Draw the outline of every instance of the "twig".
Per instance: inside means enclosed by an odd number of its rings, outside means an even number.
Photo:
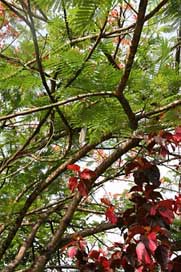
[[[138,15],[138,13],[130,3],[125,0],[123,1],[130,7],[133,12],[134,10],[134,13]]]
[[[37,72],[39,73],[39,70],[35,67],[34,67],[31,65],[36,63],[36,59],[31,60],[26,63],[21,62],[21,60],[17,58],[15,58],[5,55],[1,53],[0,54],[0,58],[4,59],[10,63],[13,64],[22,66],[23,69],[36,71]],[[55,81],[54,79],[50,77],[50,75],[45,72],[46,73],[44,73],[46,77],[47,77],[53,81]]]
[[[16,6],[11,4],[12,3],[9,3],[5,0],[1,0],[2,3],[10,9],[8,10],[10,10],[14,13],[25,22],[26,22],[26,23],[29,27],[30,23],[20,12],[19,12],[17,7]]]
[[[61,0],[62,4],[63,12],[64,16],[64,20],[67,33],[67,35],[70,41],[70,46],[72,43],[72,37],[71,32],[67,18],[67,14],[64,0]]]
[[[3,163],[1,167],[0,168],[0,173],[13,161],[17,158],[19,154],[23,152],[24,149],[28,146],[31,141],[37,134],[40,130],[40,129],[46,121],[51,111],[51,109],[49,109],[49,110],[42,119],[39,123],[39,124],[36,128],[35,130],[32,134],[23,145],[23,146],[18,149],[9,159],[5,160],[4,165]]]
[[[133,130],[137,129],[138,124],[137,121],[128,101],[123,94],[123,92],[126,86],[133,64],[135,56],[137,50],[143,27],[146,10],[148,0],[142,0],[141,2],[140,0],[138,15],[136,24],[133,36],[131,43],[128,59],[125,66],[125,70],[116,91],[116,94],[124,110],[127,115],[130,122],[130,126]]]
[[[134,23],[128,26],[123,28],[119,28],[113,31],[107,32],[106,32],[101,36],[104,38],[112,38],[113,34],[115,36],[117,33],[117,36],[121,34],[124,35],[124,34],[126,35],[132,28],[133,30],[136,24]],[[169,0],[164,0],[159,3],[150,13],[145,16],[144,21],[145,22],[152,18]],[[75,44],[83,41],[89,39],[96,39],[98,36],[98,34],[93,34],[95,35],[90,35],[78,38],[72,40],[72,44]]]
[[[84,61],[81,66],[77,71],[73,77],[69,79],[65,86],[65,88],[69,87],[80,74],[84,68],[85,67],[85,63],[90,59],[96,48],[100,42],[102,38],[103,33],[107,23],[107,17],[100,31],[100,33],[96,40],[95,44],[94,44]]]
[[[52,171],[48,177],[40,183],[37,186],[29,196],[25,202],[24,206],[23,207],[19,212],[13,225],[12,223],[9,229],[9,230],[5,239],[0,241],[0,260],[10,245],[19,228],[20,227],[24,217],[32,204],[41,193],[43,191],[62,173],[66,170],[68,165],[71,164],[75,163],[75,162],[83,157],[96,146],[101,142],[110,138],[112,134],[107,134],[107,135],[103,137],[96,142],[92,144],[88,144],[84,146],[80,149],[71,157],[54,170],[52,168]],[[71,204],[78,204],[81,199],[78,195],[77,197]],[[73,206],[72,208],[72,205],[70,207],[72,212]],[[63,223],[65,223],[64,220]],[[62,231],[62,229],[59,230]]]
[[[112,55],[108,53],[103,51],[104,54],[107,58],[110,63],[115,69],[120,70],[120,68],[116,61],[115,60],[115,59]]]
[[[181,99],[179,100],[175,100],[177,101],[171,102],[171,103],[164,106],[158,108],[152,111],[139,113],[136,118],[138,119],[136,120],[141,120],[141,119],[150,117],[156,115],[165,111],[167,111],[176,107],[180,105],[181,105]]]
[[[64,234],[65,230],[71,221],[76,210],[82,198],[82,197],[79,192],[77,192],[60,222],[58,227],[54,235],[50,241],[47,245],[44,251],[37,257],[35,261],[31,267],[31,272],[42,271],[45,266],[47,262],[50,258],[51,254],[55,252],[62,244],[62,235]],[[121,146],[107,158],[96,168],[95,172],[95,176],[92,180],[92,185],[96,179],[108,168],[122,155],[128,152],[128,150],[132,149],[133,147],[137,146],[140,140],[134,138],[126,142]]]
[[[111,92],[100,92],[96,93],[90,93],[78,95],[70,98],[69,99],[54,103],[40,107],[36,107],[23,111],[15,113],[0,117],[0,121],[6,120],[17,117],[18,116],[23,116],[37,112],[42,111],[53,108],[53,107],[65,105],[67,104],[81,100],[85,98],[92,97],[98,97],[96,96],[105,97],[103,96],[112,97],[117,97]]]
[[[31,8],[30,1],[28,0],[28,4],[27,9],[30,21],[30,22],[29,26],[31,31],[34,45],[36,57],[37,64],[38,66],[39,72],[42,82],[43,85],[52,103],[55,103],[56,101],[53,96],[47,83],[43,68],[41,59],[40,54],[39,46],[36,33],[34,22],[33,20]],[[69,137],[71,137],[71,128],[67,120],[64,115],[56,105],[55,107],[62,121],[69,133]]]

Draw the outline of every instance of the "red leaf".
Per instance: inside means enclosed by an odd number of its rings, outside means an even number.
[[[138,192],[142,192],[143,190],[142,186],[140,185],[135,185],[137,186],[133,186],[130,190],[129,192],[137,191]]]
[[[166,246],[162,245],[159,245],[156,250],[155,253],[155,258],[156,260],[160,265],[163,270],[165,270],[167,267],[169,259],[169,250]]]
[[[180,215],[181,213],[181,194],[177,195],[179,196],[175,196],[175,205],[174,210],[176,214]]]
[[[111,262],[110,267],[115,270],[115,268],[119,268],[121,266],[121,262],[122,252],[117,250],[117,251],[114,252],[111,256]]]
[[[120,260],[122,255],[121,251],[118,251],[118,250],[112,254],[111,259],[114,260]]]
[[[84,238],[82,238],[78,240],[79,248],[82,250],[84,250],[86,245],[87,245],[86,241],[84,240],[82,239]]]
[[[177,127],[175,130],[175,134],[173,135],[173,139],[176,144],[179,144],[181,141],[181,127]]]
[[[172,210],[174,204],[174,200],[172,199],[165,199],[167,200],[163,200],[158,203],[158,206],[161,207],[167,207],[167,208]]]
[[[101,198],[101,200],[100,198],[101,202],[107,206],[111,206],[111,203],[109,199],[105,198]]]
[[[167,141],[171,141],[173,139],[173,135],[169,132],[165,131],[161,131],[160,134],[161,137],[166,139]]]
[[[114,212],[114,208],[115,210],[114,205],[113,207],[112,205],[108,207],[105,213],[106,217],[106,219],[110,221],[112,224],[116,224],[117,222],[117,218]]]
[[[153,232],[151,232],[147,235],[148,239],[150,239],[156,242],[157,240],[156,233],[152,231]]]
[[[152,262],[152,261],[146,249],[144,244],[142,243],[144,242],[139,242],[136,247],[136,251],[137,257],[139,262],[146,264],[151,264]]]
[[[148,243],[147,247],[150,251],[153,255],[157,247],[157,245],[153,240],[149,239],[148,238]]]
[[[143,272],[144,268],[143,266],[138,266],[140,267],[136,268],[136,272]]]
[[[178,256],[174,258],[169,264],[170,267],[169,272],[180,272],[181,264],[181,256]]]
[[[95,176],[95,172],[89,169],[85,168],[80,174],[80,178],[83,179],[88,180]]]
[[[160,154],[164,159],[169,153],[168,149],[164,146],[161,146],[160,150]]]
[[[144,234],[145,232],[145,228],[142,226],[137,224],[132,226],[129,228],[129,236],[128,234],[129,238],[135,237],[134,236],[137,234]]]
[[[100,252],[96,250],[91,250],[89,253],[89,258],[96,260],[97,260],[100,254]]]
[[[130,172],[134,169],[139,167],[139,163],[137,161],[133,161],[129,163],[128,163],[125,168],[125,171],[126,177],[129,173],[130,175]]]
[[[156,210],[155,206],[152,206],[150,209],[150,215],[153,216],[156,214]]]
[[[70,177],[69,180],[68,185],[68,187],[73,193],[74,191],[77,187],[78,185],[78,181],[76,177]]]
[[[109,260],[106,258],[102,256],[99,258],[99,261],[102,266],[105,270],[103,271],[107,271],[108,270],[109,272],[110,265]]]
[[[152,254],[154,253],[157,247],[157,242],[156,233],[154,232],[152,232],[148,234],[147,237],[148,238],[146,246],[148,248]]]
[[[173,223],[174,219],[174,215],[172,210],[162,207],[160,209],[159,207],[159,212],[160,214],[163,218],[166,223],[171,224]]]
[[[80,181],[77,187],[81,195],[87,197],[88,195],[88,190],[85,183],[82,181]]]
[[[76,256],[77,252],[77,247],[72,247],[68,249],[67,254],[69,258],[74,258]]]
[[[76,164],[71,164],[67,166],[67,169],[70,170],[77,172],[81,171],[80,170],[80,166]]]

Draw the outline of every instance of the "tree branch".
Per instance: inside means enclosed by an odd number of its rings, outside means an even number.
[[[40,55],[39,45],[38,43],[37,36],[33,19],[31,8],[30,1],[28,0],[27,11],[29,16],[30,22],[29,26],[31,31],[34,45],[36,57],[37,64],[38,66],[39,72],[42,82],[43,85],[52,103],[55,103],[56,101],[53,96],[47,83],[43,67]],[[69,138],[71,138],[71,128],[67,120],[64,115],[60,110],[59,107],[55,106],[56,109],[62,121],[69,133]]]
[[[37,14],[33,12],[32,13],[34,18],[38,19],[44,22],[47,22],[48,20],[48,19],[45,14],[41,11],[37,5],[36,4],[37,8],[43,17],[42,17]],[[22,4],[21,5],[25,7],[25,10],[24,10],[18,6],[17,6],[13,3],[11,3],[11,6],[15,8],[17,10],[21,12],[25,13],[25,11],[27,7],[26,2],[22,0],[20,0],[18,1]]]
[[[77,192],[60,222],[60,223],[55,233],[50,241],[46,247],[42,252],[36,259],[34,263],[31,267],[30,269],[25,270],[26,272],[30,271],[33,272],[42,271],[48,261],[51,257],[51,256],[60,246],[64,232],[71,221],[76,210],[82,198],[82,197],[79,192]],[[116,151],[114,152],[107,158],[96,168],[95,172],[95,176],[92,180],[92,185],[96,179],[108,168],[121,156],[126,153],[133,148],[137,146],[140,140],[135,138],[134,138],[130,140],[118,147]]]
[[[61,241],[60,245],[59,245],[61,249],[65,249],[64,248],[67,244],[73,240],[74,240],[74,237],[86,237],[103,232],[107,230],[118,228],[116,224],[106,223],[102,223],[98,225],[97,226],[88,228],[78,232],[74,232],[73,234],[65,235],[61,240]]]
[[[68,165],[74,163],[78,160],[85,156],[88,152],[95,148],[98,144],[110,138],[112,134],[107,134],[109,135],[104,136],[99,140],[96,142],[92,144],[88,144],[84,146],[76,152],[75,152],[73,156],[71,157],[57,168],[56,169],[52,169],[53,172],[47,177],[45,181],[40,182],[29,196],[26,201],[23,207],[17,216],[13,225],[12,223],[8,233],[6,238],[5,239],[0,241],[0,260],[10,245],[19,228],[26,213],[32,204],[41,193],[44,190],[62,173],[66,171]],[[75,203],[77,200],[79,199],[75,199]]]
[[[27,238],[23,243],[14,259],[7,265],[5,269],[2,270],[2,272],[13,272],[15,268],[21,261],[25,255],[27,250],[31,245],[38,230],[44,220],[44,216],[43,218],[39,219],[37,223],[33,226],[31,232]]]
[[[104,97],[116,97],[114,96],[116,95],[111,92],[99,92],[95,93],[88,93],[75,96],[63,101],[57,102],[47,105],[40,107],[36,107],[23,111],[15,113],[0,117],[0,121],[7,120],[14,118],[18,116],[23,116],[38,112],[42,111],[55,107],[69,104],[70,103],[75,102],[81,100],[85,98],[92,97],[99,97],[97,96]]]
[[[116,93],[117,97],[123,108],[128,117],[130,123],[130,127],[134,130],[137,129],[138,124],[137,121],[128,101],[123,94],[123,92],[126,86],[132,67],[139,43],[140,38],[143,27],[145,16],[147,4],[148,0],[142,0],[141,2],[140,0],[138,15],[136,24],[133,36],[131,43],[128,59],[125,66],[125,70],[120,82],[117,88]]]
[[[118,37],[121,33],[123,35],[128,34],[131,29],[134,29],[136,24],[134,23],[126,27],[122,28],[122,27],[117,29],[113,31],[107,32],[104,33],[102,37],[105,38],[112,38],[114,34],[115,37],[115,33]],[[150,13],[145,16],[144,21],[145,22],[152,18],[156,13],[160,11],[161,8],[167,4],[169,0],[164,0],[159,3]],[[90,35],[78,38],[72,40],[72,44],[75,44],[84,41],[88,39],[96,39],[98,36],[98,34],[93,34],[95,35]]]
[[[143,27],[146,10],[148,0],[142,0],[140,2],[137,20],[134,32],[132,41],[131,42],[130,50],[129,52],[128,59],[125,66],[125,70],[120,82],[116,91],[116,93],[118,97],[122,94],[124,90],[130,74],[133,64],[136,52],[138,47],[141,34]]]
[[[68,80],[68,81],[65,86],[65,88],[69,87],[80,74],[84,68],[86,62],[90,59],[96,48],[100,42],[102,38],[103,33],[107,23],[107,17],[100,31],[100,33],[97,38],[95,43],[88,54],[80,68],[81,69],[78,69],[74,76]]]
[[[23,145],[23,146],[18,149],[9,159],[5,160],[5,161],[0,168],[0,174],[11,162],[15,161],[15,160],[22,151],[29,145],[32,140],[39,132],[41,128],[46,121],[51,112],[51,109],[49,109],[49,110],[42,119],[39,123],[37,127],[30,137],[29,137]]]
[[[67,18],[67,14],[64,0],[61,0],[62,4],[63,12],[64,16],[64,20],[67,33],[67,35],[70,41],[70,46],[72,42],[72,37],[71,32]]]
[[[156,115],[161,113],[165,111],[167,111],[176,107],[180,105],[181,105],[181,99],[179,100],[177,100],[167,105],[161,107],[149,112],[143,112],[137,115],[137,120],[140,120],[144,118],[148,118],[148,117]]]
[[[1,53],[0,54],[0,58],[4,59],[8,62],[12,64],[18,65],[27,70],[31,70],[35,71],[39,73],[39,70],[37,68],[32,66],[32,64],[35,64],[36,63],[36,59],[31,60],[26,63],[21,62],[21,60],[17,58],[15,58],[5,55]],[[45,76],[51,79],[52,80],[54,79],[49,77],[51,76],[45,72],[44,71]]]

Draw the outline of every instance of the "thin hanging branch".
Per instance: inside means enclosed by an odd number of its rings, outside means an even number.
[[[65,24],[68,38],[69,38],[70,44],[71,46],[72,44],[72,38],[71,29],[70,29],[67,17],[67,13],[65,4],[64,0],[61,0],[63,9],[64,19]]]
[[[5,160],[2,164],[0,168],[0,173],[10,165],[10,163],[14,162],[18,157],[30,143],[34,137],[38,134],[41,128],[47,120],[47,119],[49,116],[51,112],[51,109],[49,109],[49,110],[42,119],[39,123],[35,130],[26,141],[23,145],[23,146],[18,149],[11,157]]]
[[[169,110],[177,107],[181,105],[181,99],[179,100],[177,100],[166,105],[161,107],[157,108],[154,110],[148,112],[144,112],[138,113],[137,118],[136,116],[137,120],[140,120],[144,118],[148,118],[152,116],[157,115],[161,113],[165,112]]]
[[[107,32],[103,33],[102,38],[110,38],[121,35],[125,35],[129,33],[130,33],[131,30],[135,28],[136,23],[134,23],[130,25],[122,28],[123,27],[114,30],[112,31]],[[155,14],[161,10],[168,2],[170,0],[163,0],[149,13],[145,16],[144,21],[145,22],[152,18]],[[72,44],[75,44],[86,40],[89,39],[93,40],[97,38],[99,34],[93,34],[95,35],[90,35],[82,37],[76,38],[77,39],[72,39]]]
[[[42,82],[43,85],[52,103],[56,103],[56,101],[53,96],[47,83],[43,67],[40,55],[40,52],[37,37],[34,22],[32,14],[31,9],[30,1],[28,1],[27,10],[29,16],[30,22],[29,26],[31,31],[34,45],[36,57],[36,59],[39,70],[40,75]],[[60,117],[63,122],[69,133],[69,137],[71,137],[71,128],[67,120],[64,115],[57,106],[55,107]]]
[[[181,18],[180,21],[177,37],[177,43],[178,41],[176,48],[175,60],[176,64],[176,70],[178,71],[178,75],[180,71],[180,67],[181,53]]]
[[[100,33],[96,40],[95,44],[92,47],[84,61],[80,68],[79,68],[73,77],[69,79],[65,86],[65,88],[69,87],[76,79],[81,73],[83,70],[85,66],[85,65],[91,57],[93,54],[95,50],[100,42],[102,38],[103,33],[105,29],[107,22],[107,17],[100,31]]]
[[[19,116],[23,116],[38,112],[42,111],[59,106],[67,105],[67,104],[75,102],[81,100],[85,98],[94,97],[117,97],[111,92],[99,92],[95,93],[90,93],[78,95],[62,101],[53,103],[51,104],[40,107],[36,107],[26,110],[3,116],[0,117],[0,121],[8,120]]]

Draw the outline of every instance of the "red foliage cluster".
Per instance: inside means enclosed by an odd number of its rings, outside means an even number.
[[[145,271],[155,271],[159,264],[162,271],[173,271],[169,269],[171,250],[169,228],[171,223],[172,225],[175,216],[174,214],[177,209],[177,203],[171,199],[163,200],[161,194],[156,190],[160,185],[160,175],[157,166],[149,162],[144,158],[140,158],[139,161],[136,161],[129,165],[129,171],[135,168],[134,176],[134,180],[136,184],[130,191],[132,195],[130,200],[133,202],[133,207],[125,211],[123,215],[123,222],[124,226],[122,230],[124,235],[125,243],[123,253],[123,261],[122,265],[125,271],[136,271],[140,272]]]
[[[130,193],[131,197],[130,200],[133,204],[132,207],[127,209],[124,213],[116,215],[115,208],[107,198],[102,198],[101,202],[107,206],[105,214],[107,219],[112,223],[117,225],[121,230],[122,235],[124,239],[124,243],[115,243],[109,250],[109,255],[103,254],[101,249],[87,252],[85,248],[78,248],[76,252],[72,257],[76,257],[78,268],[82,271],[91,271],[114,272],[118,268],[122,268],[126,272],[150,272],[155,271],[160,267],[161,271],[174,272],[178,272],[181,265],[180,255],[171,261],[170,258],[172,254],[169,229],[174,220],[175,214],[180,214],[181,210],[181,197],[180,195],[173,199],[164,200],[158,189],[160,185],[160,173],[158,167],[144,158],[141,157],[126,165],[126,174],[133,172],[134,181],[135,185],[131,188]],[[94,176],[94,172],[88,169],[84,169],[81,173],[79,166],[71,164],[68,168],[78,173],[79,183],[88,180]],[[69,181],[69,186],[72,191],[76,188],[81,191],[78,187],[78,178],[72,177]],[[177,133],[169,137],[177,144],[179,136]],[[86,189],[84,190],[82,195],[87,195]]]
[[[169,146],[171,147],[174,152],[175,150],[175,148],[180,145],[181,139],[181,127],[177,127],[174,133],[169,132],[165,131],[161,131],[157,134],[158,133],[153,133],[149,135],[148,140],[148,144],[147,148],[150,153],[156,152],[155,151],[154,147],[156,146],[158,147],[159,145],[159,154],[163,156],[164,157],[170,153],[169,150]]]
[[[69,178],[68,186],[72,193],[73,192],[74,192],[76,188],[77,188],[81,195],[87,197],[88,195],[90,184],[90,180],[95,176],[95,172],[87,168],[86,168],[82,171],[80,171],[80,166],[79,166],[75,164],[70,164],[72,165],[68,165],[67,169],[68,169],[75,172],[76,174],[77,175]]]

